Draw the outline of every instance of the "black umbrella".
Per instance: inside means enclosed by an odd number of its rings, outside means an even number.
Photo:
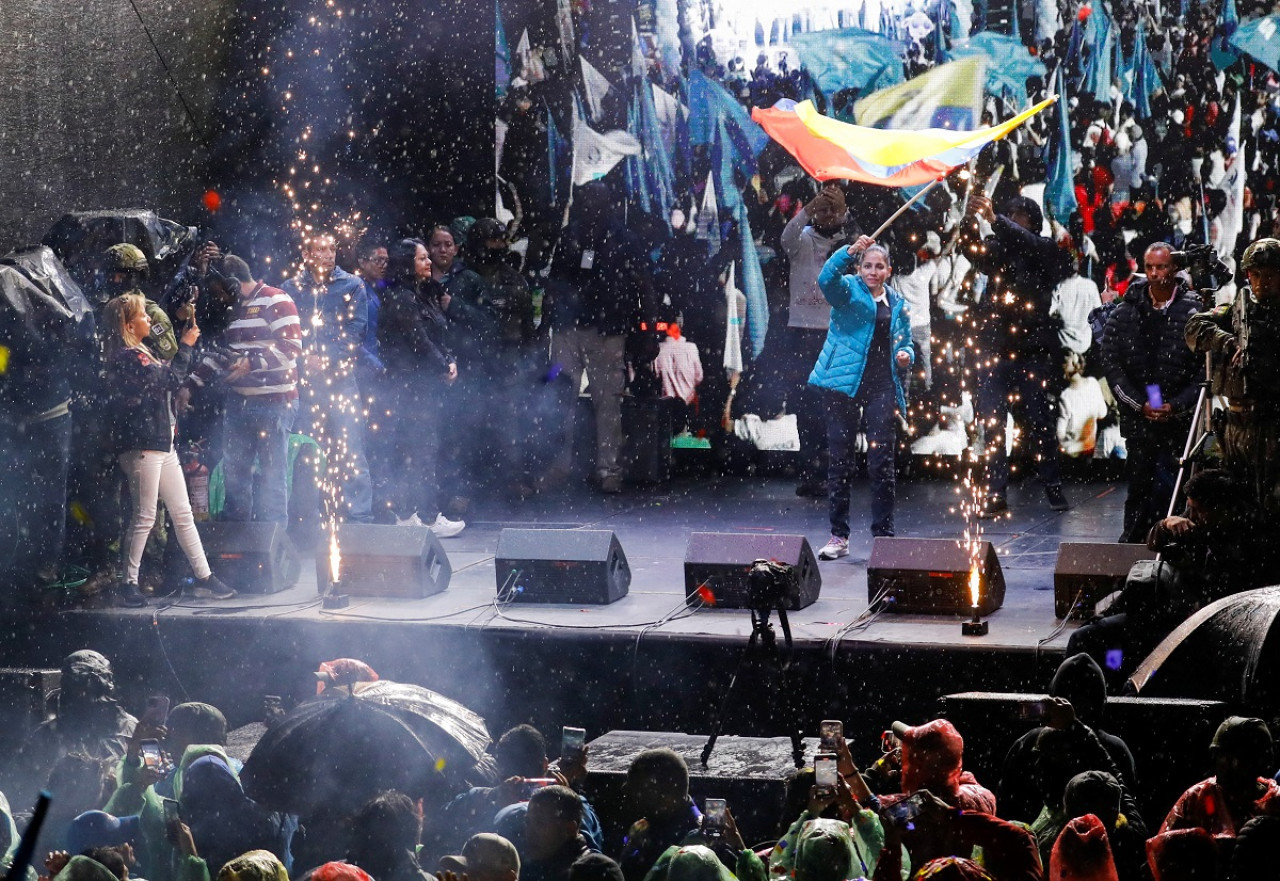
[[[1130,678],[1130,686],[1140,696],[1193,698],[1224,701],[1234,707],[1259,710],[1275,707],[1280,685],[1280,585],[1238,593],[1214,602],[1198,611],[1176,628],[1142,663]]]
[[[485,782],[491,777],[490,761],[485,751],[490,739],[483,719],[461,704],[424,688],[395,682],[356,683],[351,694],[346,688],[329,689],[324,695],[301,704],[261,737],[245,764],[241,777],[247,795],[274,809],[305,814],[341,805],[356,806],[384,789],[397,789],[413,797],[445,795],[472,783]]]

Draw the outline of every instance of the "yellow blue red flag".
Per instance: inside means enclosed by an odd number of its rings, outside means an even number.
[[[934,128],[919,130],[886,130],[848,124],[820,115],[810,100],[798,104],[785,98],[769,109],[755,108],[751,117],[796,159],[807,172],[818,180],[848,179],[879,185],[899,187],[924,184],[969,161],[988,143],[1006,136],[1019,125],[1057,100],[1055,95],[995,127],[960,131]]]

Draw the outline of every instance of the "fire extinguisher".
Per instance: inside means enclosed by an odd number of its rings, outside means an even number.
[[[200,460],[201,449],[199,445],[193,443],[188,450],[190,454],[183,466],[189,499],[195,521],[206,521],[210,519],[209,478],[209,470]]]

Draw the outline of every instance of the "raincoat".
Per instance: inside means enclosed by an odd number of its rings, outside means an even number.
[[[283,864],[274,854],[265,850],[254,850],[243,854],[224,864],[218,875],[217,881],[289,881],[288,873]]]
[[[1051,879],[1062,879],[1072,881],[1119,881],[1112,854],[1107,831],[1098,817],[1089,814],[1071,820],[1062,831],[1053,846],[1049,863]]]
[[[736,872],[731,871],[709,847],[699,844],[668,847],[645,876],[645,881],[765,881],[765,870],[763,864],[752,850],[744,849],[738,856]]]
[[[907,728],[901,737],[902,747],[901,794],[884,796],[881,800],[882,807],[889,807],[919,790],[924,789],[951,805],[966,810],[979,811],[994,815],[996,811],[995,795],[979,784],[971,773],[963,770],[962,764],[964,741],[954,725],[947,720],[937,719],[923,725]]]
[[[814,817],[806,809],[774,847],[769,858],[769,877],[775,881],[783,881],[805,875],[805,865],[810,861],[830,859],[833,851],[843,850],[849,861],[844,876],[848,879],[871,878],[886,840],[878,815],[873,811],[863,808],[854,815],[851,825],[839,820]],[[911,865],[905,852],[902,857],[904,865]]]

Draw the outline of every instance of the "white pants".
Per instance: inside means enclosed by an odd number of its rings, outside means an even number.
[[[131,523],[126,531],[128,580],[136,584],[147,539],[156,521],[158,498],[163,500],[174,524],[177,540],[188,558],[197,579],[205,580],[211,573],[194,520],[184,478],[176,452],[172,448],[167,452],[138,450],[121,453],[118,460],[128,480],[134,507]]]

